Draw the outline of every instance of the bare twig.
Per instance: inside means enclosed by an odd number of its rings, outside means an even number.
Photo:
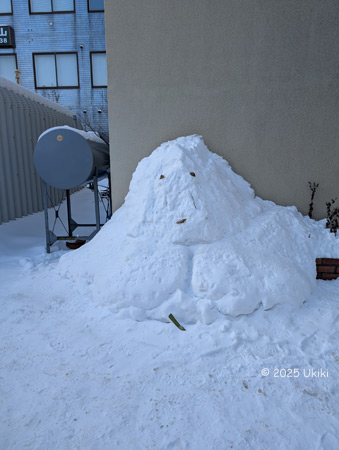
[[[308,183],[311,191],[311,200],[309,206],[309,210],[308,215],[311,219],[312,218],[313,208],[313,203],[316,191],[320,183],[310,182]]]

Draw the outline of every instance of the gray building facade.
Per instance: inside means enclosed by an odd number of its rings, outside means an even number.
[[[104,18],[104,0],[0,0],[0,76],[10,79],[50,100],[70,109],[81,118],[82,122],[108,136],[106,56]],[[12,34],[12,42],[3,42],[10,39]]]
[[[306,215],[310,199],[309,181],[319,183],[314,205],[314,218],[324,217],[326,213],[325,202],[339,195],[338,168],[339,118],[339,3],[335,0],[320,2],[316,0],[223,0],[147,0],[140,2],[129,0],[107,0],[105,4],[110,131],[115,143],[111,147],[113,202],[115,208],[120,206],[127,192],[131,176],[139,160],[147,155],[162,142],[183,135],[198,134],[203,136],[208,147],[228,160],[234,170],[251,183],[258,195],[283,205],[295,205]]]

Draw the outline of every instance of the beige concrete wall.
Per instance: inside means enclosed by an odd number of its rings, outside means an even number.
[[[139,160],[153,151],[161,142],[181,136],[195,133],[203,136],[208,147],[229,161],[233,169],[251,183],[258,195],[284,205],[296,205],[303,213],[307,213],[310,196],[308,181],[316,181],[320,183],[315,201],[315,217],[325,216],[325,202],[339,194],[338,168],[339,114],[339,3],[334,0],[154,0],[106,0],[106,31],[108,66],[109,117],[114,209],[121,205],[126,194],[131,176]]]

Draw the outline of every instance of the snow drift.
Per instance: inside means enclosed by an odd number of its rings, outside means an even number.
[[[62,275],[75,281],[83,294],[123,315],[127,314],[138,320],[152,319],[167,320],[170,313],[185,323],[199,321],[210,324],[223,314],[236,315],[251,313],[261,305],[266,309],[284,303],[299,305],[307,299],[315,283],[315,260],[320,248],[326,248],[328,258],[339,249],[336,239],[319,223],[302,216],[294,207],[282,207],[256,197],[250,185],[240,176],[235,174],[224,159],[208,150],[200,136],[188,136],[165,143],[140,162],[134,174],[124,204],[91,242],[74,252],[64,255],[59,262],[59,270]]]

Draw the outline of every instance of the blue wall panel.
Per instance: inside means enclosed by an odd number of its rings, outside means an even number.
[[[107,88],[91,88],[91,79],[90,51],[105,51],[105,29],[103,12],[90,13],[87,9],[87,0],[75,0],[75,13],[29,14],[29,0],[12,0],[13,6],[13,15],[0,15],[0,24],[12,26],[15,33],[16,49],[0,49],[0,54],[17,53],[18,68],[21,72],[20,77],[20,85],[29,89],[72,110],[83,118],[85,117],[94,129],[101,130],[108,136]],[[78,52],[80,89],[35,89],[32,53],[43,52]],[[86,115],[82,114],[84,110],[88,111]],[[98,110],[102,111],[101,115]]]

